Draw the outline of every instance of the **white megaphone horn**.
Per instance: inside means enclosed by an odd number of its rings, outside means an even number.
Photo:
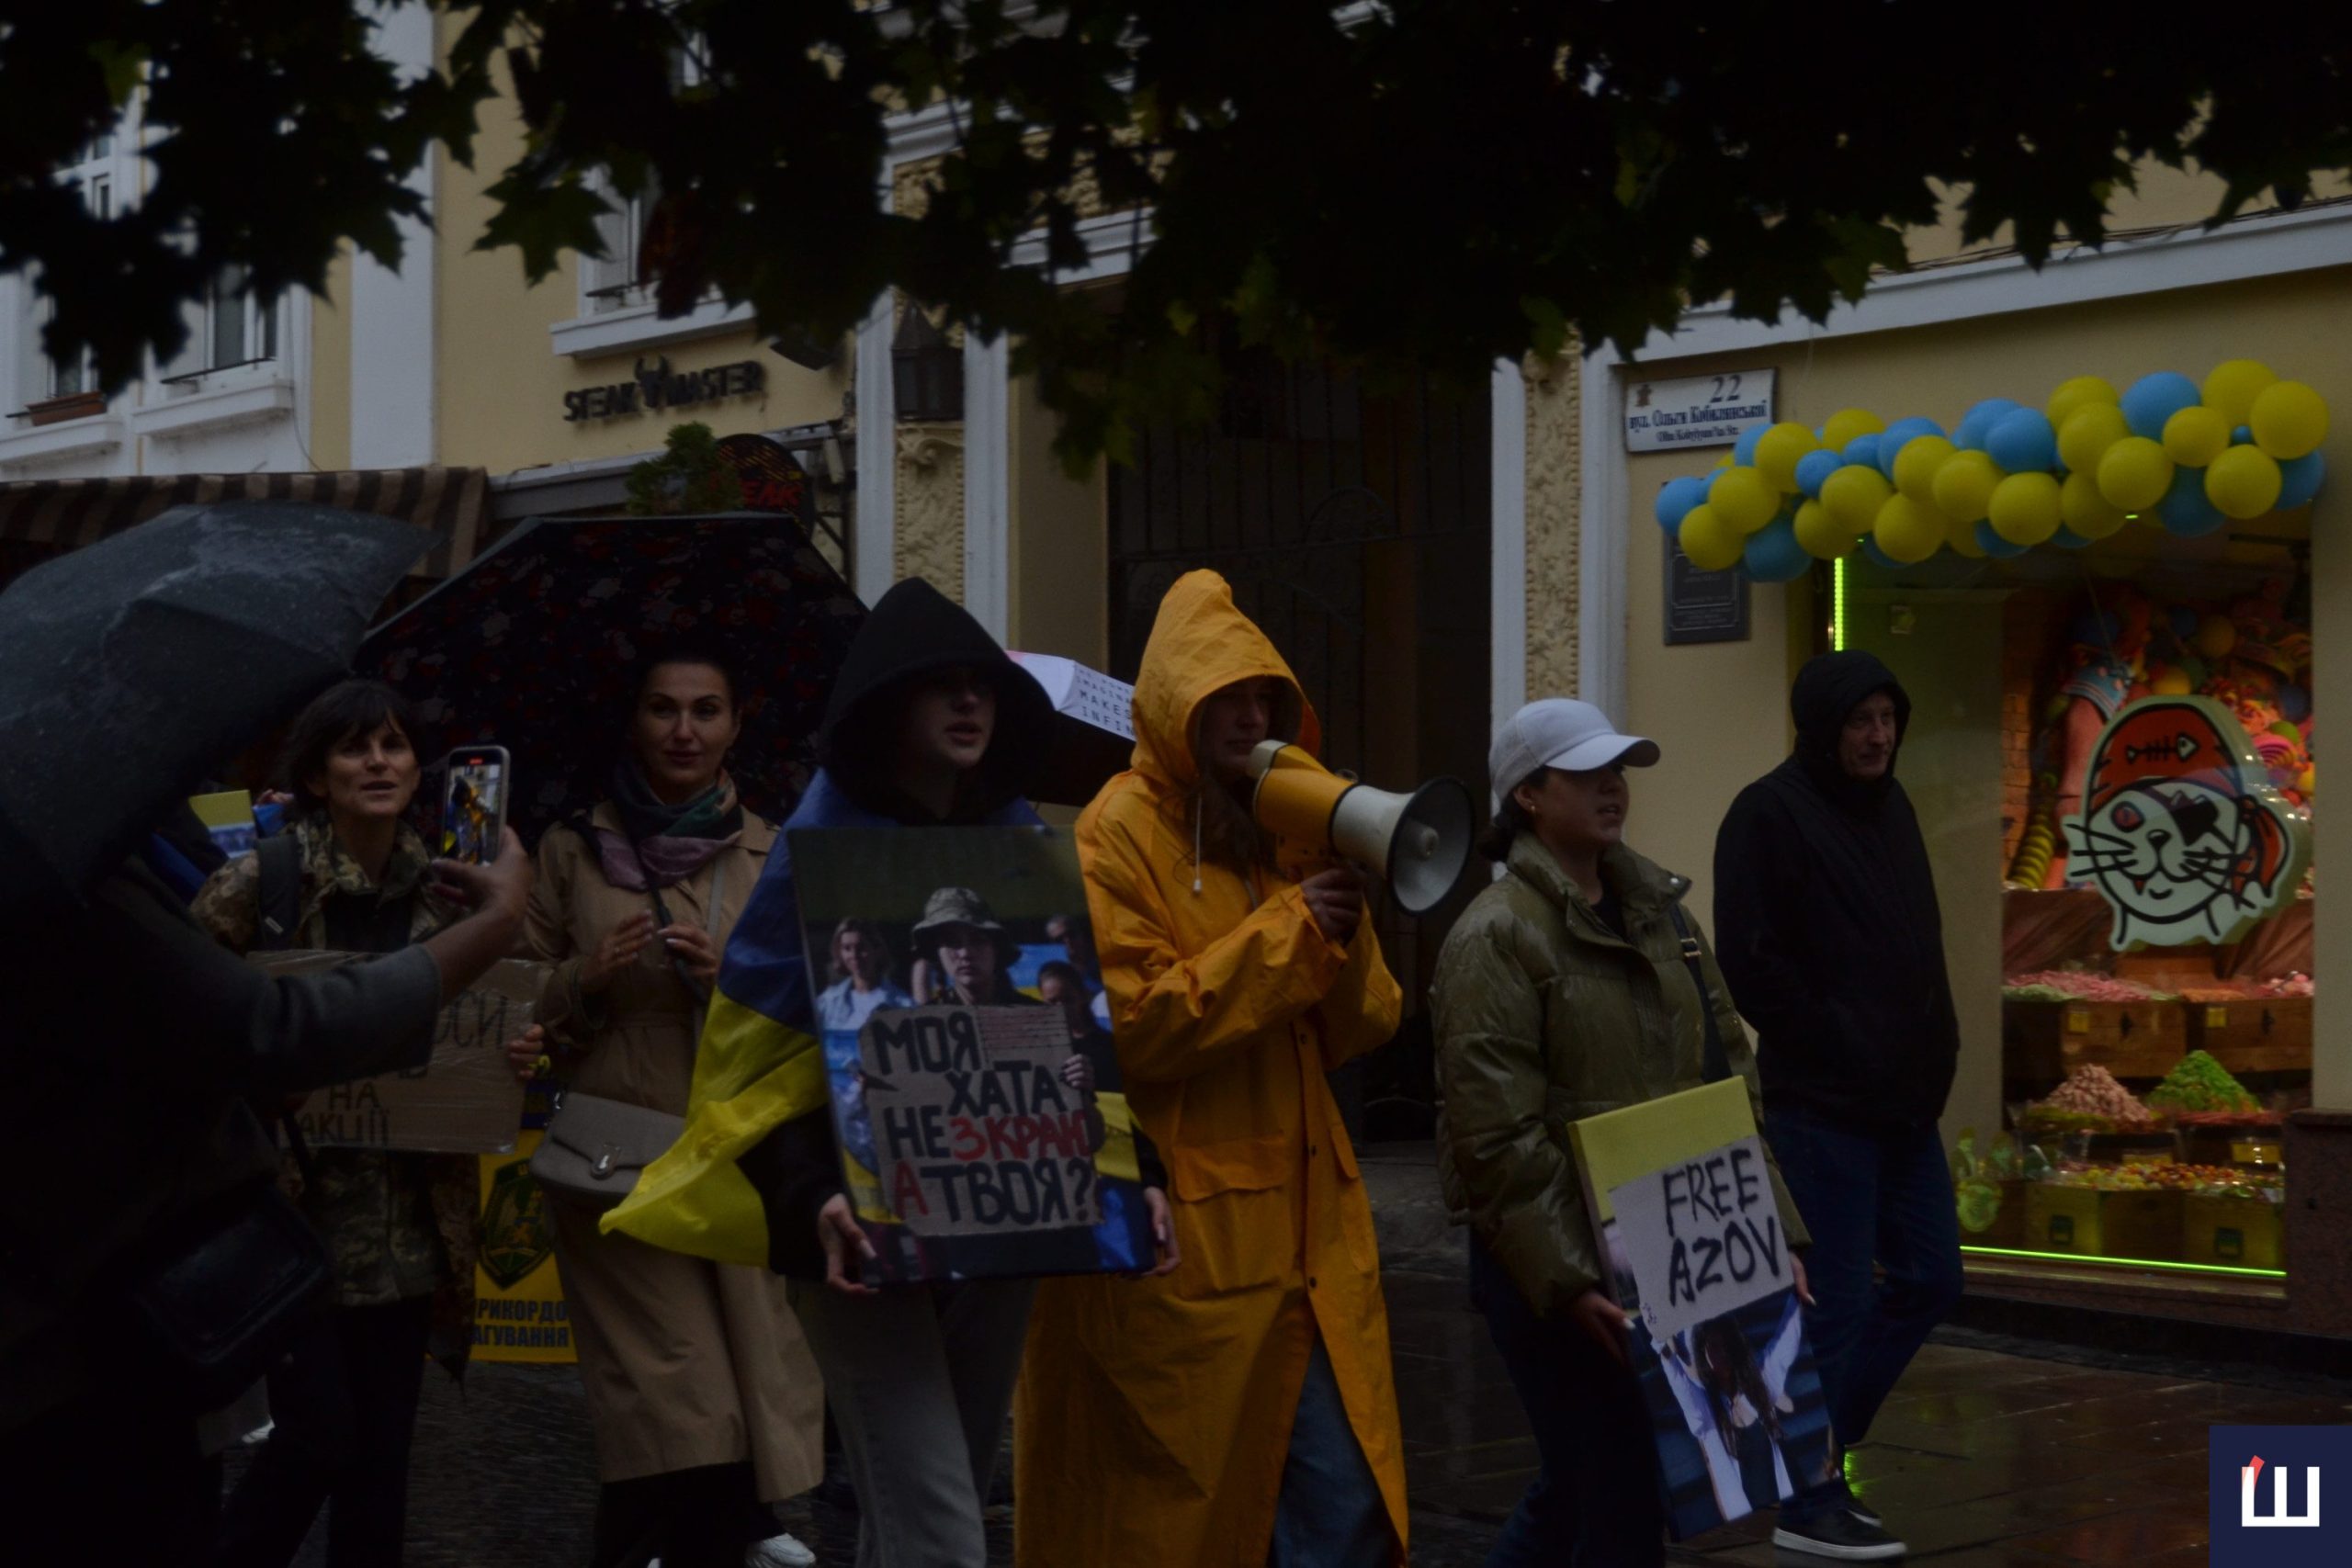
[[[1366,864],[1390,885],[1400,908],[1416,916],[1434,907],[1453,889],[1468,861],[1474,829],[1474,808],[1466,786],[1448,776],[1430,781],[1408,795],[1382,791],[1331,773],[1298,746],[1270,739],[1254,749],[1250,765],[1257,779],[1251,810],[1257,823],[1295,845]]]

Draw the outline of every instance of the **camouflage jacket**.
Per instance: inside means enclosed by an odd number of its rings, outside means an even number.
[[[335,1300],[345,1305],[379,1304],[428,1294],[435,1298],[431,1350],[454,1371],[464,1360],[471,1340],[478,1235],[478,1162],[470,1156],[321,1148],[311,1153],[311,1180],[307,1182],[289,1156],[283,1167],[284,1182],[327,1245],[334,1262]],[[344,850],[322,818],[310,818],[288,828],[302,845],[300,918],[290,947],[326,947],[330,899],[401,900],[410,905],[409,940],[422,941],[457,915],[424,886],[431,858],[421,836],[403,824],[380,888]],[[260,908],[258,856],[245,855],[220,868],[198,893],[191,910],[215,939],[242,954],[255,947]]]

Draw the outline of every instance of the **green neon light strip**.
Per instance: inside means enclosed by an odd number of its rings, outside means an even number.
[[[1843,651],[1848,647],[1847,623],[1848,562],[1842,556],[1833,560],[1833,650]]]
[[[2178,1272],[2244,1277],[2269,1280],[2285,1280],[2286,1270],[2212,1264],[2203,1264],[2148,1259],[2115,1258],[2103,1257],[1962,1245],[1962,1253],[1984,1257],[2023,1258],[2118,1268],[2157,1269]]]

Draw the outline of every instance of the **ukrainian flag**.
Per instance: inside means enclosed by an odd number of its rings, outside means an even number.
[[[781,1123],[810,1112],[831,1113],[823,1050],[809,1029],[813,1010],[787,846],[780,837],[763,876],[729,942],[698,1045],[684,1131],[670,1151],[645,1168],[632,1193],[600,1220],[603,1232],[626,1234],[655,1247],[724,1263],[766,1268],[771,1257],[765,1204],[737,1163]]]

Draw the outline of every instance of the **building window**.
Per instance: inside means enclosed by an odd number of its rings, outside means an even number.
[[[635,197],[624,197],[607,187],[603,194],[613,209],[597,219],[597,227],[605,254],[601,258],[582,254],[580,261],[584,314],[596,315],[648,304],[652,297],[644,243],[648,220],[659,200],[658,187],[650,174],[645,187]]]
[[[278,311],[274,303],[265,304],[252,291],[247,269],[232,264],[222,268],[215,276],[201,303],[188,310],[189,337],[166,367],[163,379],[165,384],[192,380],[209,372],[272,361],[277,357]]]
[[[84,145],[73,162],[59,172],[62,181],[80,193],[86,210],[101,220],[112,219],[117,212],[117,171],[115,160],[115,136],[103,132]],[[97,390],[94,363],[86,348],[66,360],[49,359],[46,389],[40,389],[48,397],[62,397]],[[45,326],[51,311],[44,305],[40,321]]]

